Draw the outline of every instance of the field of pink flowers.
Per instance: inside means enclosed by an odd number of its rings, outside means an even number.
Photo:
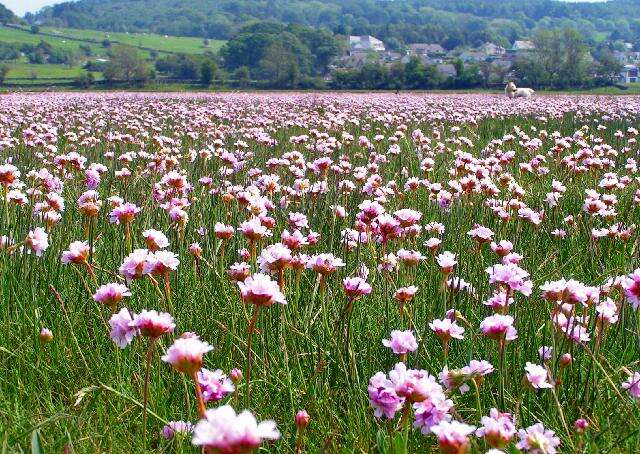
[[[0,443],[3,452],[174,452],[247,453],[260,450],[279,452],[518,452],[640,452],[640,268],[637,226],[640,222],[639,122],[640,98],[543,96],[521,101],[488,95],[296,94],[109,94],[13,94],[0,98]]]

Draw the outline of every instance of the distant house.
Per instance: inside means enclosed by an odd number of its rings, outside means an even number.
[[[417,56],[430,57],[444,55],[446,52],[444,48],[439,44],[419,43],[408,44],[408,56]]]
[[[485,42],[478,50],[487,56],[501,56],[506,53],[506,49],[503,47],[490,42]]]
[[[401,61],[401,60],[403,56],[401,53],[387,50],[382,53],[381,54],[381,58],[386,62],[392,62]]]
[[[447,77],[455,77],[457,76],[457,72],[455,66],[452,64],[438,64],[436,67],[439,73]]]
[[[639,70],[637,66],[633,65],[625,65],[619,75],[619,82],[627,84],[631,83],[635,83],[639,82]]]
[[[365,51],[384,52],[385,48],[384,43],[380,40],[372,36],[368,35],[363,35],[361,36],[349,36],[349,51],[352,52]]]
[[[459,57],[464,63],[475,63],[486,60],[487,56],[483,53],[479,51],[465,51],[460,54]]]
[[[532,41],[520,40],[516,40],[513,45],[511,50],[515,52],[530,51],[535,50],[535,46]]]

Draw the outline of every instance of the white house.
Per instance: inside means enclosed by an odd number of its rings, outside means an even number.
[[[384,52],[385,48],[384,43],[380,40],[372,36],[368,35],[361,36],[349,36],[349,52],[360,51],[367,51]]]
[[[513,45],[512,50],[517,52],[520,51],[530,51],[535,50],[535,45],[530,41],[520,40],[516,40]]]
[[[639,82],[639,70],[637,66],[633,65],[625,65],[620,73],[619,78],[619,82],[627,84],[631,83],[635,83]]]

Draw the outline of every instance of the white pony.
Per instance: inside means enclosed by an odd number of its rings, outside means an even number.
[[[515,98],[520,97],[529,98],[533,96],[535,92],[532,88],[517,88],[514,82],[510,81],[505,88],[505,94],[510,98]]]

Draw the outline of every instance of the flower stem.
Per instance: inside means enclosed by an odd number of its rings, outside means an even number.
[[[145,374],[144,378],[143,401],[143,439],[146,446],[147,441],[146,437],[147,419],[148,393],[149,378],[150,372],[150,367],[155,345],[156,339],[155,337],[151,337],[146,355]]]
[[[246,400],[247,406],[250,402],[250,386],[251,384],[250,379],[251,371],[252,351],[251,347],[252,335],[255,329],[259,312],[259,307],[257,304],[254,308],[252,317],[249,324],[247,336],[247,349],[246,354],[247,362],[246,375],[247,391],[246,396]]]
[[[198,402],[198,408],[200,419],[206,419],[206,408],[204,400],[200,386],[198,382],[197,373],[198,372],[194,372],[192,376],[195,386],[196,394]]]

